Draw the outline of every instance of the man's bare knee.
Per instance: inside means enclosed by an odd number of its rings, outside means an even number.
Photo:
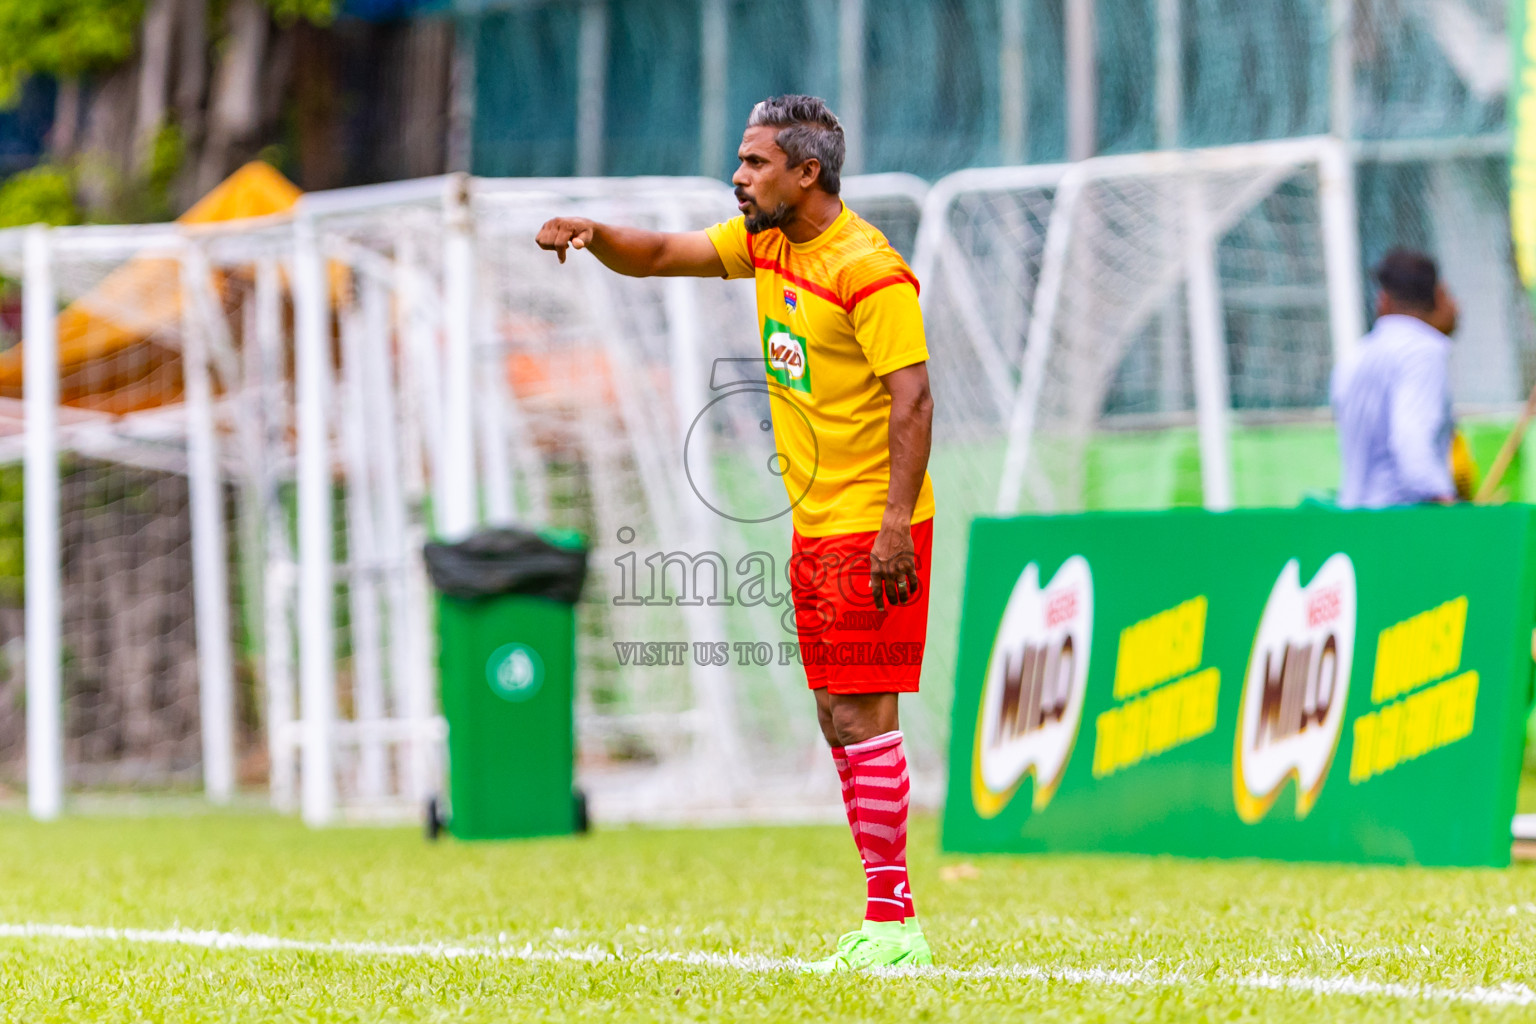
[[[892,693],[866,694],[830,695],[829,700],[832,726],[839,744],[845,746],[865,740],[897,728],[897,696]]]
[[[838,747],[842,745],[838,737],[833,718],[831,699],[825,688],[813,691],[815,697],[818,721],[823,735],[830,747]]]

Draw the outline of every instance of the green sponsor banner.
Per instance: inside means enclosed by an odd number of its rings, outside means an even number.
[[[1536,507],[1511,505],[1344,512],[1323,508],[1270,511],[1125,513],[977,520],[971,532],[958,657],[943,847],[964,852],[1104,851],[1457,865],[1506,865],[1532,689],[1536,586],[1532,531]]]

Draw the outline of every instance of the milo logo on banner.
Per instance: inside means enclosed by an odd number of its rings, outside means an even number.
[[[764,357],[768,377],[782,386],[808,394],[812,392],[806,339],[791,332],[789,327],[771,318],[765,318],[763,326]]]
[[[1339,741],[1347,700],[1356,628],[1356,584],[1353,564],[1346,554],[1331,555],[1307,585],[1301,585],[1298,560],[1288,560],[1273,587],[1261,619],[1249,661],[1240,711],[1234,758],[1234,794],[1238,815],[1249,824],[1263,819],[1289,777],[1297,780],[1296,817],[1309,814],[1322,790]]]
[[[1068,558],[1042,589],[1038,564],[1029,563],[1015,583],[999,624],[988,661],[978,715],[972,759],[972,797],[977,813],[985,819],[1001,813],[1026,775],[1035,773],[1033,808],[1038,811],[1048,805],[1062,777],[1077,736],[1082,713],[1089,663],[1093,616],[1093,586],[1088,561],[1077,555]]]

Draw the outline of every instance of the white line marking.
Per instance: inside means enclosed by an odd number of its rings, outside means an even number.
[[[83,942],[116,942],[194,947],[220,951],[291,952],[446,960],[482,958],[526,962],[641,962],[729,968],[758,973],[792,971],[804,965],[802,961],[753,954],[643,951],[627,955],[597,948],[538,950],[530,944],[497,946],[442,943],[393,943],[297,940],[259,934],[186,929],[109,928],[41,923],[0,923],[0,938],[27,939],[44,938]],[[1138,970],[1015,965],[994,967],[893,969],[877,972],[892,978],[939,978],[958,981],[1010,979],[1119,987],[1182,987],[1200,984],[1229,984],[1239,988],[1330,996],[1381,997],[1411,1001],[1449,1002],[1493,1006],[1536,1006],[1536,992],[1526,985],[1512,981],[1493,986],[1454,988],[1420,984],[1380,982],[1350,977],[1326,977],[1267,973],[1248,974],[1159,972],[1150,967]]]

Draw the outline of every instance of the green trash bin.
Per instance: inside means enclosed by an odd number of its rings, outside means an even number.
[[[448,727],[448,800],[446,810],[435,801],[427,807],[429,836],[445,821],[448,831],[459,839],[490,839],[565,834],[585,829],[585,805],[573,784],[574,738],[575,606],[586,571],[586,550],[579,535],[512,528],[482,531],[457,544],[427,544],[425,554],[438,597],[439,676],[442,707]]]

